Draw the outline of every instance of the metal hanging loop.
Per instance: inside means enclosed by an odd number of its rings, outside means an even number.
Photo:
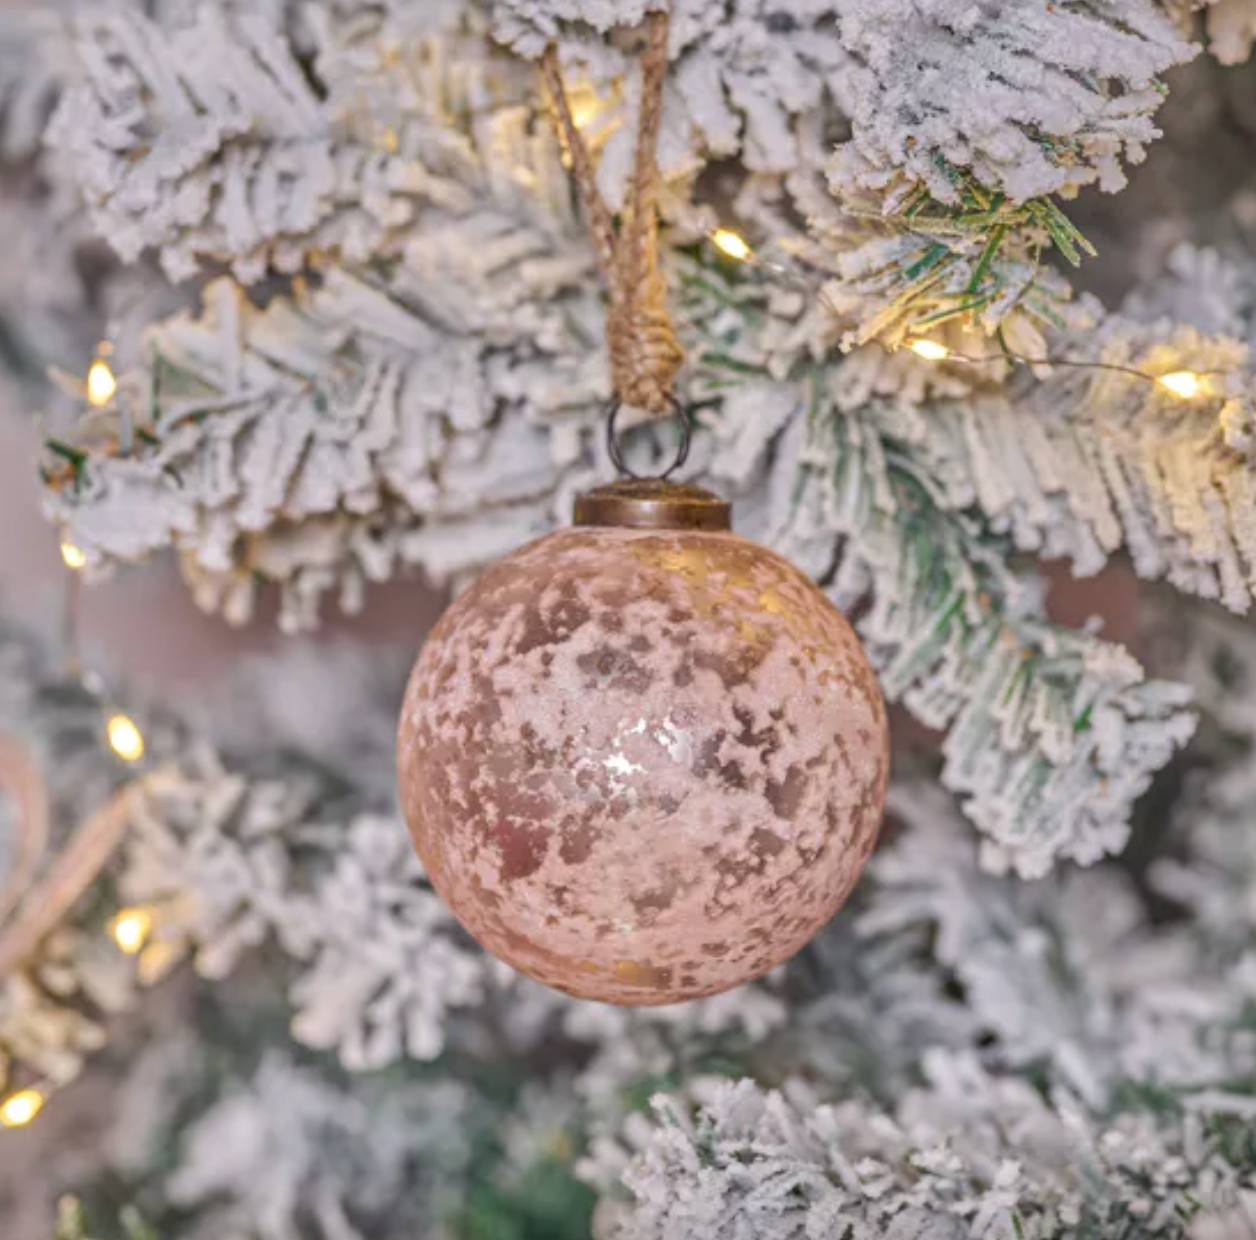
[[[625,402],[617,398],[613,399],[608,408],[606,418],[606,441],[610,458],[620,476],[629,479],[666,481],[687,462],[692,444],[695,422],[692,413],[674,396],[668,396],[672,415],[678,421],[680,428],[680,438],[675,457],[670,466],[661,474],[644,475],[634,472],[625,461],[620,444],[616,422]]]

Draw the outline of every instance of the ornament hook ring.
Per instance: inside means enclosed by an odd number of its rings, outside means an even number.
[[[627,465],[620,446],[616,424],[617,418],[623,407],[623,401],[617,397],[612,400],[608,408],[606,418],[606,432],[607,446],[611,460],[620,476],[639,481],[648,478],[659,481],[666,481],[687,462],[691,448],[694,426],[694,419],[691,411],[687,408],[673,395],[668,398],[672,413],[680,425],[680,440],[673,463],[663,473],[654,475],[642,475],[635,472]]]

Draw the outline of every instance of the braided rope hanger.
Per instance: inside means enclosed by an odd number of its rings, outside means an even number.
[[[564,84],[556,45],[548,46],[541,63],[545,81],[554,102],[559,125],[571,154],[573,173],[592,235],[597,260],[609,292],[607,338],[613,391],[619,401],[658,416],[675,411],[673,386],[685,356],[666,306],[666,287],[659,264],[657,151],[668,62],[669,12],[657,10],[646,17],[646,46],[641,58],[643,75],[641,113],[632,177],[619,230],[598,186],[593,158],[575,119]]]

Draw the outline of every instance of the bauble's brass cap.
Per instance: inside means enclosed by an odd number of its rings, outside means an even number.
[[[635,529],[717,531],[731,530],[731,505],[705,489],[653,479],[626,479],[599,487],[576,498],[573,519],[577,526],[612,527]]]

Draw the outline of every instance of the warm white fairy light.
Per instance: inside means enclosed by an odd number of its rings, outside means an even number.
[[[572,119],[577,128],[582,130],[588,128],[597,118],[602,110],[601,102],[595,92],[589,91],[575,93],[571,100]]]
[[[0,1102],[0,1126],[8,1128],[21,1128],[32,1122],[43,1108],[45,1101],[44,1095],[38,1089],[30,1088],[12,1094]]]
[[[720,228],[711,234],[711,240],[717,249],[726,256],[736,261],[744,262],[750,259],[753,254],[752,247],[738,233],[726,228]]]
[[[1183,399],[1192,399],[1202,393],[1206,387],[1201,376],[1191,371],[1179,371],[1157,377],[1157,383],[1172,394]]]
[[[138,762],[143,758],[145,751],[145,744],[142,732],[132,719],[125,714],[117,713],[110,717],[106,725],[106,734],[109,745],[116,756],[127,762]]]
[[[87,555],[80,547],[68,540],[62,540],[60,544],[60,553],[66,567],[73,571],[79,571],[87,565]]]
[[[1192,371],[1180,371],[1158,376],[1134,367],[1120,364],[1053,357],[1032,358],[1009,352],[987,356],[973,356],[956,352],[947,346],[933,340],[920,338],[906,342],[909,350],[923,359],[934,363],[947,360],[978,365],[990,363],[1006,362],[1034,366],[1055,366],[1122,373],[1159,386],[1179,399],[1190,400],[1211,391],[1206,376]]]
[[[925,339],[918,339],[911,342],[908,346],[911,351],[924,360],[933,361],[942,361],[951,356],[951,350],[946,346],[934,341]]]
[[[144,948],[152,931],[153,917],[149,911],[141,908],[129,908],[121,911],[113,918],[110,927],[110,932],[119,949],[129,955],[136,955]]]
[[[117,393],[117,383],[113,373],[107,362],[98,357],[91,365],[88,372],[86,382],[87,399],[92,406],[99,408],[109,404]]]

